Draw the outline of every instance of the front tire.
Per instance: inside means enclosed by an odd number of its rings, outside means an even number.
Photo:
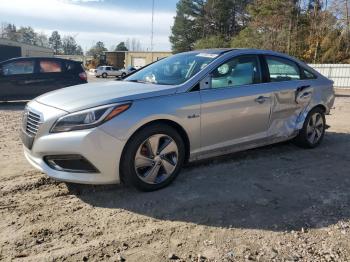
[[[161,124],[156,124],[146,127],[137,132],[128,142],[121,163],[121,173],[123,181],[128,185],[131,185],[142,191],[152,191],[160,189],[170,184],[178,175],[183,165],[185,158],[185,146],[181,137],[177,131],[170,126]]]
[[[313,109],[312,109],[307,116],[303,125],[303,127],[300,131],[298,135],[294,140],[295,144],[301,147],[306,148],[314,148],[318,146],[322,141],[325,133],[326,123],[325,115],[323,110],[321,108],[317,107]]]
[[[107,78],[108,74],[107,76],[107,73],[103,73],[102,76],[103,78]]]

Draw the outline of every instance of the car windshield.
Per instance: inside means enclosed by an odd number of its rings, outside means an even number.
[[[171,56],[154,63],[128,77],[124,81],[158,84],[161,85],[175,85],[182,84],[204,68],[216,58],[220,54],[194,52],[192,53],[184,53]]]

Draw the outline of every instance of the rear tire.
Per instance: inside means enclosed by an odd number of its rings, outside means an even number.
[[[299,146],[303,148],[309,148],[309,149],[317,147],[322,141],[325,133],[326,121],[324,112],[321,108],[317,107],[313,109],[312,109],[307,116],[303,125],[303,127],[299,132],[298,136],[294,139],[294,143]]]
[[[122,158],[120,163],[122,180],[128,185],[131,185],[142,191],[154,191],[162,188],[170,184],[178,175],[183,165],[185,158],[185,146],[181,137],[177,131],[170,126],[162,124],[153,124],[142,129],[130,138],[127,144]]]

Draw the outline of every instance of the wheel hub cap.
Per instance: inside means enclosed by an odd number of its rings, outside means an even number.
[[[320,113],[315,113],[310,117],[309,122],[307,128],[307,137],[308,141],[312,144],[316,144],[321,138],[324,131],[325,124],[322,116]]]
[[[176,169],[178,157],[178,148],[175,141],[167,135],[163,134],[157,134],[150,137],[143,142],[139,147],[135,156],[134,163],[136,173],[139,178],[143,181],[149,184],[158,184],[162,182],[172,175]]]

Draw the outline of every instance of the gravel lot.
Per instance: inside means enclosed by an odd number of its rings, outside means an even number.
[[[140,261],[350,261],[350,96],[341,96],[336,99],[336,107],[327,118],[330,127],[321,146],[313,150],[305,150],[287,143],[246,151],[192,164],[185,169],[170,187],[156,192],[144,193],[121,186],[88,186],[67,184],[54,181],[30,167],[24,159],[18,134],[23,103],[0,104],[0,260],[49,261]]]

